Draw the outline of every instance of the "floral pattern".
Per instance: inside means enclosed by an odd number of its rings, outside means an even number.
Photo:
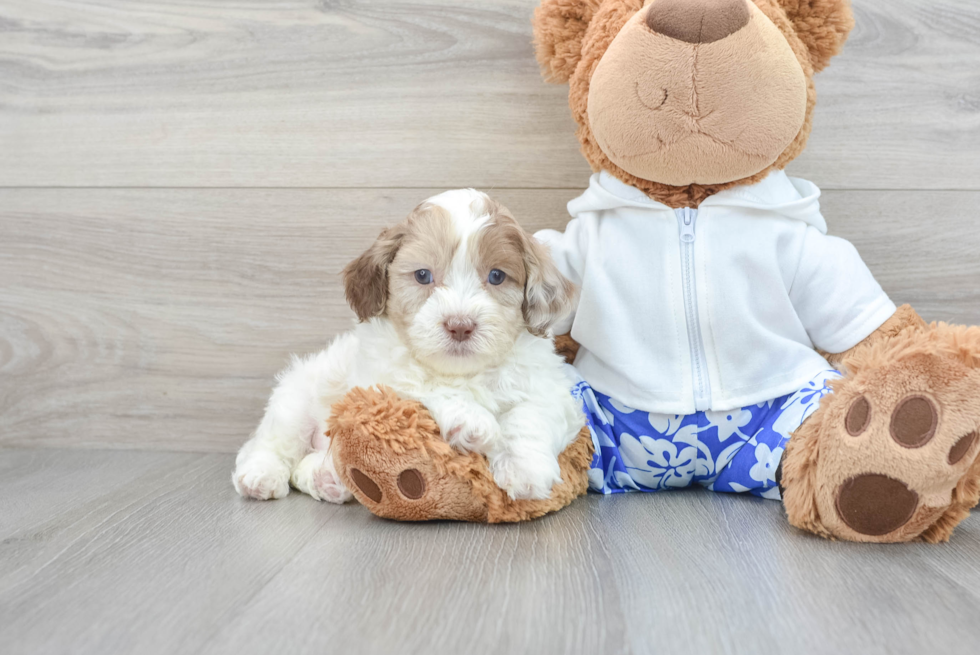
[[[830,383],[841,376],[837,371],[824,371],[799,391],[774,400],[730,411],[700,412],[687,416],[655,414],[638,411],[595,391],[572,370],[569,374],[575,381],[572,392],[583,404],[596,451],[589,476],[591,490],[605,494],[629,491],[653,491],[698,485],[720,492],[747,492],[767,498],[780,499],[775,474],[789,437],[818,407],[823,396],[831,392]]]

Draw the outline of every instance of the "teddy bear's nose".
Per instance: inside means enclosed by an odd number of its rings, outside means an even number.
[[[654,0],[647,11],[646,24],[654,32],[692,44],[705,44],[720,40],[738,31],[748,23],[750,16],[747,0]]]

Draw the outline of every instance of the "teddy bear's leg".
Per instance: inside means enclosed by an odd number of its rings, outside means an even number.
[[[834,392],[823,399],[820,408],[791,437],[781,464],[781,485],[788,518],[793,525],[826,537],[865,542],[944,541],[980,497],[980,329],[940,324],[907,331],[858,352],[844,361],[848,374],[833,384]]]
[[[494,481],[484,456],[456,451],[442,439],[435,421],[419,403],[402,399],[389,389],[357,389],[333,406],[329,422],[331,438],[330,450],[337,474],[357,500],[377,515],[385,518],[414,521],[443,519],[482,522],[510,522],[531,519],[559,509],[586,492],[588,471],[592,456],[592,442],[587,430],[583,429],[576,440],[558,457],[562,480],[553,486],[550,498],[540,500],[512,500]]]
[[[377,437],[385,429],[375,420],[375,429],[352,429],[333,438],[332,455],[341,478],[359,501],[379,517],[411,521],[441,519],[483,522],[487,521],[487,506],[458,464],[475,464],[474,456],[460,454],[460,462],[453,462],[453,453],[433,451],[425,443],[429,438],[438,439],[438,432],[407,423],[398,441]]]
[[[332,407],[332,415],[328,422],[331,436],[330,454],[340,479],[359,502],[380,517],[411,521],[438,519],[487,521],[487,504],[479,486],[471,484],[475,472],[482,463],[477,455],[457,453],[440,436],[436,423],[420,404],[400,398],[388,389],[363,389],[357,388]]]

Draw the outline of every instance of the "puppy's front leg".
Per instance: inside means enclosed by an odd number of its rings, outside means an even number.
[[[271,396],[264,415],[252,438],[244,444],[237,456],[233,482],[236,490],[243,496],[261,500],[282,498],[289,493],[290,473],[310,449],[313,435],[317,430],[317,419],[313,410],[315,402],[316,357],[294,360],[291,366],[279,376],[279,382]]]
[[[488,458],[495,481],[512,499],[545,499],[550,497],[553,485],[561,480],[558,456],[570,441],[565,435],[577,433],[577,429],[570,426],[566,415],[555,411],[555,407],[539,402],[527,402],[517,405],[500,418],[502,437],[489,451]]]
[[[328,483],[332,473],[332,460],[320,476],[320,484],[315,484],[313,464],[317,459],[306,457],[312,449],[326,450],[329,442],[317,443],[319,435],[323,435],[329,407],[347,391],[347,376],[358,346],[357,339],[349,334],[340,336],[325,350],[315,355],[295,360],[279,377],[279,381],[269,400],[265,414],[251,439],[243,445],[237,456],[233,482],[236,490],[243,496],[262,500],[280,498],[288,494],[291,478],[299,489],[317,497],[342,502],[348,498],[341,492],[320,494],[316,490],[334,491]],[[305,465],[301,471],[294,471],[302,461]]]
[[[501,430],[496,418],[486,409],[467,396],[457,393],[455,394],[441,394],[424,397],[419,399],[427,408],[439,426],[442,437],[453,447],[466,452],[470,451],[485,454],[492,443],[499,441]]]

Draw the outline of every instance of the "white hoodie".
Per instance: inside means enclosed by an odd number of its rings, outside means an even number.
[[[826,234],[826,224],[819,210],[819,189],[810,182],[775,171],[759,183],[725,190],[705,199],[698,209],[671,209],[604,172],[592,176],[588,190],[567,204],[572,219],[563,234],[549,229],[535,234],[549,246],[560,270],[582,289],[576,312],[554,328],[557,335],[568,331],[581,346],[574,365],[595,390],[637,410],[681,416],[704,410],[723,411],[771,400],[800,389],[815,375],[831,366],[814,348],[837,354],[857,344],[892,316],[896,309],[849,242]]]

